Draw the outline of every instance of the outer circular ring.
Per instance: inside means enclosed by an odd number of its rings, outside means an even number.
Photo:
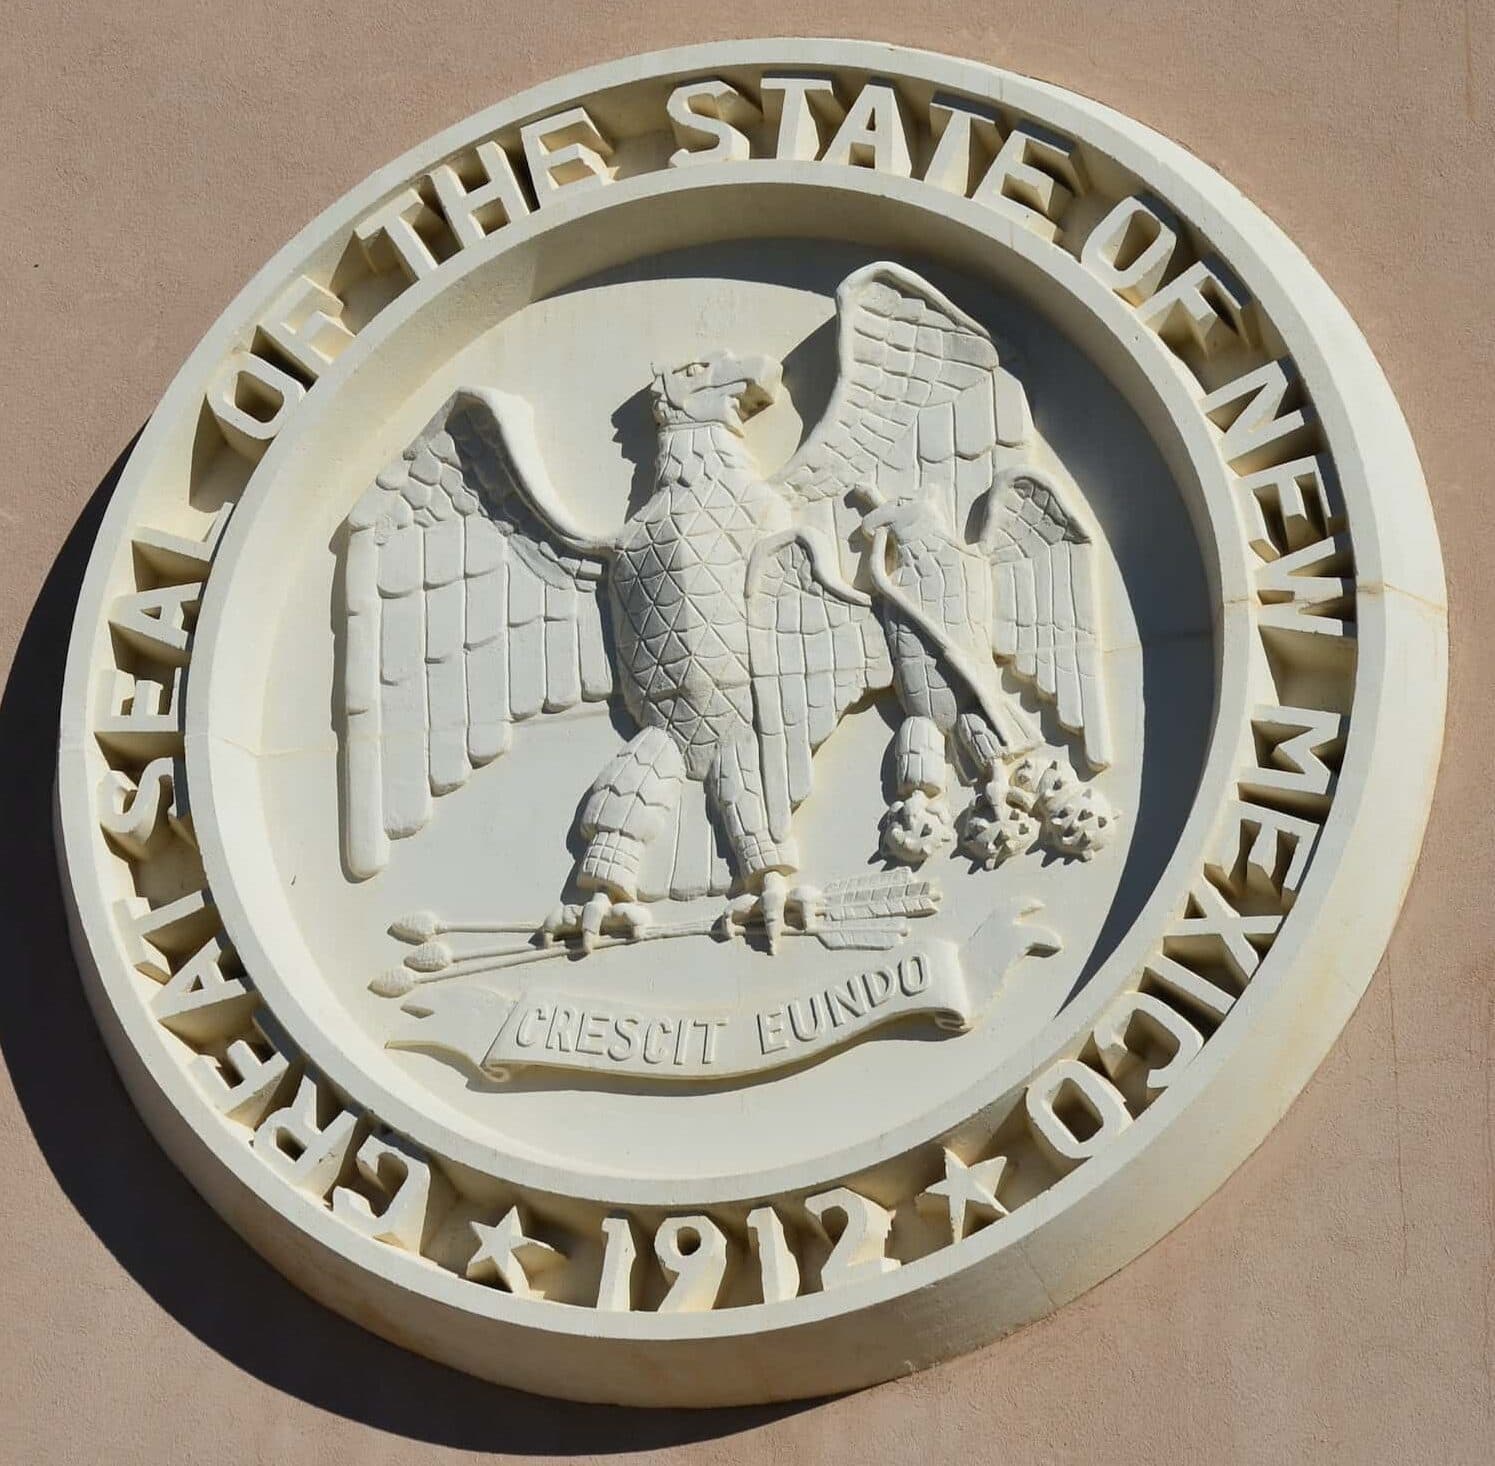
[[[1363,992],[1384,948],[1415,862],[1436,771],[1444,702],[1446,647],[1443,577],[1425,488],[1408,430],[1367,345],[1323,281],[1267,218],[1194,157],[1136,123],[1056,88],[971,63],[850,41],[755,41],[683,49],[599,67],[524,94],[439,136],[368,180],[315,221],[251,282],[188,360],[139,443],[106,516],[80,599],[65,685],[58,782],[60,849],[80,963],[95,1012],[132,1095],[157,1137],[202,1193],[254,1245],[310,1293],[391,1338],[468,1370],[530,1389],[639,1403],[708,1403],[819,1393],[865,1384],[963,1350],[1048,1312],[1128,1261],[1196,1207],[1260,1141],[1309,1077]],[[895,75],[1004,102],[1094,145],[1175,206],[1228,261],[1282,333],[1317,408],[1338,466],[1354,541],[1359,639],[1353,718],[1332,810],[1319,837],[1312,881],[1266,960],[1202,1056],[1113,1143],[997,1226],[870,1281],[777,1303],[696,1314],[600,1313],[511,1298],[348,1231],[312,1198],[288,1192],[210,1112],[186,1072],[171,1058],[124,961],[101,861],[89,756],[95,658],[108,633],[104,613],[130,555],[129,531],[165,454],[190,433],[205,380],[294,269],[407,177],[502,123],[648,78],[694,75],[760,63]]]

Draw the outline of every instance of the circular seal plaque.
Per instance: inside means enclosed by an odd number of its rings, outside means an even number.
[[[1136,1256],[1195,1207],[1265,1135],[1319,1061],[1372,975],[1412,871],[1435,773],[1444,699],[1444,594],[1432,519],[1408,430],[1366,344],[1323,282],[1265,217],[1185,151],[1109,110],[1023,77],[944,57],[844,41],[752,41],[662,53],[588,71],[500,104],[419,147],[332,206],[255,277],[186,363],[131,457],[94,552],[71,643],[57,789],[64,870],[89,995],[129,1089],[160,1141],[222,1216],[305,1290],[395,1341],[493,1380],[580,1399],[697,1405],[827,1393],[903,1373],[1035,1320]]]

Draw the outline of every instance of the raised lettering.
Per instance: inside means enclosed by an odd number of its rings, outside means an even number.
[[[1133,1122],[1124,1098],[1110,1081],[1077,1059],[1069,1058],[1058,1060],[1026,1089],[1025,1104],[1030,1131],[1052,1164],[1063,1173],[1096,1154]]]
[[[209,389],[206,403],[228,445],[250,462],[258,462],[281,429],[290,413],[306,395],[306,386],[287,371],[251,353],[242,351],[234,353],[220,368]]]
[[[613,152],[612,145],[600,132],[584,108],[574,107],[556,115],[524,126],[521,130],[522,145],[535,192],[542,207],[555,201],[561,191],[601,185],[612,182],[613,171],[607,163]]]
[[[696,164],[747,160],[751,151],[750,139],[746,130],[762,121],[760,110],[731,85],[719,79],[705,79],[684,84],[671,91],[666,106],[677,148],[669,157],[669,165],[676,168]],[[698,146],[701,139],[708,140],[709,146]]]
[[[600,1225],[604,1236],[604,1254],[596,1306],[601,1311],[626,1312],[635,1307],[635,1264],[637,1256],[637,1241],[632,1223],[626,1216],[615,1215],[603,1218]]]
[[[173,832],[190,844],[196,843],[186,796],[185,768],[180,757],[163,756],[148,763],[136,780],[120,770],[107,770],[98,785],[99,823],[110,842],[131,859],[143,860],[156,851],[167,834]]]
[[[853,102],[824,155],[824,163],[865,167],[902,177],[910,176],[912,169],[905,119],[899,98],[891,86],[881,83],[868,83]]]
[[[995,154],[1001,142],[995,119],[956,101],[937,97],[929,107],[929,125],[936,144],[923,176],[923,182],[963,197],[969,193],[977,143],[983,144],[988,154]]]
[[[400,1137],[369,1135],[354,1156],[357,1172],[374,1192],[385,1199],[381,1209],[377,1214],[366,1197],[346,1186],[337,1186],[332,1193],[332,1214],[366,1236],[413,1253],[419,1253],[432,1209],[434,1175],[428,1161]]]
[[[826,78],[808,77],[765,77],[761,81],[765,115],[770,123],[777,125],[775,157],[782,160],[813,160],[818,157],[822,141],[821,124],[834,129],[844,115],[832,81]]]
[[[780,1301],[797,1296],[800,1284],[799,1266],[788,1240],[785,1227],[777,1212],[771,1206],[760,1206],[749,1212],[746,1220],[752,1250],[758,1262],[761,1284],[762,1298],[765,1303]]]
[[[323,1198],[339,1178],[358,1125],[357,1117],[337,1104],[330,1091],[325,1094],[310,1074],[302,1076],[296,1095],[290,1103],[266,1116],[255,1129],[252,1146],[269,1168],[295,1188]],[[324,1123],[321,1115],[331,1110]]]
[[[440,217],[411,186],[403,190],[357,224],[354,231],[371,269],[380,274],[397,268],[413,283],[433,273],[439,263],[428,239],[441,227]]]
[[[332,291],[305,276],[298,276],[280,297],[260,327],[266,338],[292,362],[314,380],[319,379],[354,338],[342,319],[343,303]]]
[[[727,1242],[721,1230],[706,1216],[667,1217],[653,1239],[656,1256],[671,1284],[657,1311],[663,1313],[710,1311],[715,1305],[727,1266]]]
[[[1311,411],[1305,404],[1282,413],[1283,402],[1299,383],[1291,361],[1285,358],[1265,363],[1205,395],[1200,402],[1201,411],[1223,432],[1219,444],[1222,457],[1236,470],[1243,473],[1266,467],[1274,457],[1280,460],[1285,450],[1296,455],[1312,418]]]
[[[891,1272],[899,1266],[898,1260],[886,1256],[885,1250],[893,1219],[889,1210],[843,1186],[805,1199],[804,1206],[822,1235],[832,1243],[832,1249],[821,1270],[821,1288],[826,1291],[857,1281],[866,1276]],[[834,1233],[825,1219],[839,1215],[842,1223]]]
[[[1081,263],[1116,294],[1133,305],[1139,305],[1157,294],[1178,246],[1177,232],[1145,201],[1136,195],[1119,202],[1092,230],[1081,251]]]
[[[1101,1063],[1116,1086],[1123,1086],[1140,1074],[1146,1100],[1150,1102],[1176,1080],[1180,1072],[1203,1049],[1204,1037],[1189,1020],[1155,996],[1139,992],[1123,993],[1109,1008],[1094,1030],[1093,1036]]]
[[[1060,238],[1062,217],[1071,200],[1085,190],[1085,181],[1073,142],[1026,123],[1014,128],[1001,144],[994,159],[971,196],[977,202],[1008,215],[1024,227],[1051,241]]]
[[[1220,265],[1198,260],[1149,297],[1137,310],[1137,319],[1176,350],[1192,344],[1208,358],[1228,345],[1249,339],[1246,312],[1250,299]]]
[[[508,155],[495,140],[480,142],[471,156],[478,176],[469,184],[452,162],[439,165],[428,175],[443,215],[460,248],[468,248],[479,243],[495,230],[528,214],[530,209]]]
[[[206,1044],[239,1031],[259,1000],[256,994],[238,977],[225,974],[223,967],[232,954],[221,934],[215,934],[200,946],[167,980],[151,1001],[152,1012],[164,1027],[195,1044]]]

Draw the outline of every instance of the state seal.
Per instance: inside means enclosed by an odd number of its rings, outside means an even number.
[[[213,1206],[301,1287],[393,1340],[479,1375],[577,1399],[698,1405],[826,1394],[926,1365],[1040,1317],[1131,1259],[1192,1210],[1263,1137],[1320,1060],[1374,971],[1412,869],[1436,770],[1446,662],[1440,557],[1416,454],[1386,382],[1341,305],[1270,221],[1184,150],[1099,105],[992,67],[872,44],[782,39],[692,47],[596,68],[496,105],[417,148],[328,209],[249,284],[186,363],[132,454],[94,551],[70,649],[58,776],[60,844],[80,964],[109,1046],[148,1125]]]

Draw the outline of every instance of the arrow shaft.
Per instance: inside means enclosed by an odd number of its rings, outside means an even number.
[[[786,927],[784,936],[815,936],[826,946],[886,949],[908,934],[906,915],[931,915],[936,903],[919,903],[919,910],[868,912],[865,907],[865,891],[831,890],[826,909],[806,928]],[[412,972],[409,981],[415,986],[502,971],[532,963],[577,955],[582,950],[575,942],[563,941],[543,946],[496,946],[453,957],[451,964],[435,972]],[[643,942],[723,934],[719,917],[704,918],[643,928],[632,936],[598,935],[589,951],[637,945]],[[533,938],[542,935],[543,925],[512,922],[441,922],[435,929],[442,934],[523,934]],[[762,926],[761,917],[756,912],[744,925]]]
[[[452,965],[438,972],[412,975],[412,981],[417,987],[454,978],[479,975],[552,959],[576,956],[580,949],[575,945],[560,943],[552,946],[536,948],[502,948],[472,953],[454,961]],[[645,929],[635,937],[602,936],[595,942],[592,951],[636,945],[640,942],[711,934],[714,920],[703,920]]]
[[[438,934],[533,934],[539,931],[543,923],[504,922],[488,921],[486,922],[441,922],[435,927]]]

